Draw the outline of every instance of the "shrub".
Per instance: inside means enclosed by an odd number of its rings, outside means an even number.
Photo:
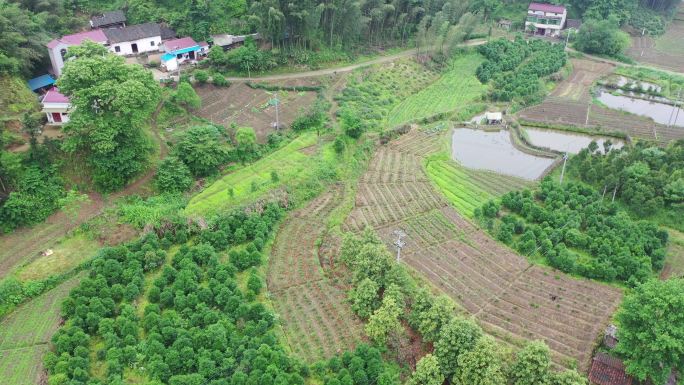
[[[189,168],[181,161],[175,157],[167,157],[159,165],[155,178],[155,185],[158,191],[163,192],[181,192],[186,191],[191,187],[193,180]]]
[[[212,77],[212,83],[216,86],[223,87],[228,86],[231,84],[230,83],[223,75],[219,73],[215,73]]]
[[[209,76],[207,72],[203,70],[195,70],[193,74],[195,80],[200,84],[206,84],[209,78]]]

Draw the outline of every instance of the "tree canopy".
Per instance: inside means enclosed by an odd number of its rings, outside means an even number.
[[[68,55],[74,60],[68,60],[57,83],[62,93],[69,97],[73,108],[69,121],[64,127],[66,138],[62,146],[66,152],[84,154],[92,170],[92,176],[96,186],[105,191],[112,191],[120,188],[144,170],[151,150],[150,141],[145,131],[152,113],[159,102],[160,90],[151,73],[140,66],[126,64],[124,58],[108,53],[106,48],[98,44],[86,41],[83,45],[69,48]]]
[[[618,324],[618,343],[616,350],[625,357],[626,370],[630,374],[643,381],[649,379],[656,383],[665,383],[672,369],[681,372],[684,368],[684,314],[680,311],[684,305],[684,279],[679,278],[662,281],[653,279],[635,288],[626,296],[616,317]]]

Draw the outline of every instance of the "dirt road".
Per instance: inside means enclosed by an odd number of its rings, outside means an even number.
[[[296,79],[323,76],[341,73],[350,72],[356,69],[378,64],[387,63],[417,54],[417,49],[410,49],[395,54],[384,56],[364,62],[346,66],[329,68],[319,70],[273,75],[250,77],[232,77],[226,78],[230,81],[246,81],[250,80],[269,81],[274,81]],[[486,39],[475,39],[467,42],[462,46],[477,46],[487,43]]]

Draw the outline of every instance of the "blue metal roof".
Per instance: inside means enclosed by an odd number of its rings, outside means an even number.
[[[28,83],[29,88],[33,91],[35,91],[41,88],[52,85],[55,83],[55,79],[50,75],[46,74],[29,80]]]
[[[175,54],[167,53],[163,55],[162,54],[161,61],[165,62],[175,58],[176,56]]]

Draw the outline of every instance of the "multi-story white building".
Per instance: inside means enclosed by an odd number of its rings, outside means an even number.
[[[562,29],[564,28],[567,17],[567,10],[564,6],[541,3],[531,3],[528,8],[527,18],[525,22],[525,29],[537,35],[552,36],[559,36]]]

